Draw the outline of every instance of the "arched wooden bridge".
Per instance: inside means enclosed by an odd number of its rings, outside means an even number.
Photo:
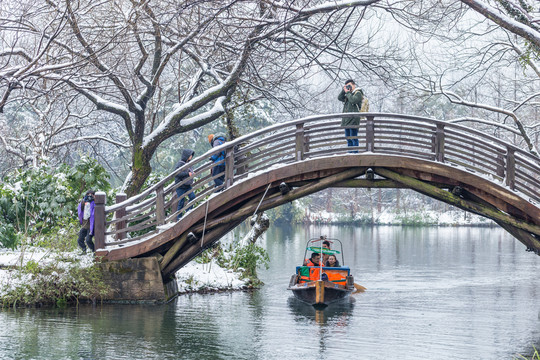
[[[226,143],[192,160],[188,165],[195,170],[194,188],[196,199],[184,207],[195,205],[194,209],[176,223],[176,189],[180,184],[174,184],[174,175],[188,167],[180,168],[143,193],[128,199],[120,194],[115,205],[105,206],[105,193],[96,193],[95,241],[98,255],[111,260],[158,255],[163,276],[169,276],[254,213],[263,211],[330,187],[402,187],[412,189],[437,199],[492,219],[525,245],[527,249],[540,253],[540,159],[528,153],[483,132],[452,123],[414,116],[364,112],[359,128],[357,153],[350,153],[340,123],[344,114],[314,116],[271,126]],[[225,184],[215,189],[211,169],[216,165],[209,160],[210,155],[225,151]],[[282,183],[291,191],[279,191]]]

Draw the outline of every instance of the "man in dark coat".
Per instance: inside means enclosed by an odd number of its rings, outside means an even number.
[[[346,81],[342,90],[338,96],[338,100],[344,103],[343,109],[342,113],[353,112],[360,112],[364,95],[362,90],[356,87],[354,80],[351,79]],[[358,147],[359,143],[357,138],[358,132],[358,127],[360,123],[360,117],[350,116],[352,117],[346,117],[342,119],[341,126],[345,128],[345,135],[347,139],[347,145],[351,147],[352,146]],[[356,153],[359,151],[350,151]]]
[[[195,195],[192,189],[194,170],[190,167],[179,172],[175,176],[175,184],[183,183],[176,189],[177,197],[179,200],[177,208],[177,211],[180,211],[184,206],[185,198],[185,194],[188,193],[188,197],[189,201],[193,201],[195,199]],[[191,161],[194,155],[194,151],[190,149],[184,149],[182,153],[181,158],[175,166],[175,170],[180,168],[190,161]],[[179,212],[177,216],[178,221],[181,217],[183,212]],[[194,207],[192,205],[186,209],[186,213]]]

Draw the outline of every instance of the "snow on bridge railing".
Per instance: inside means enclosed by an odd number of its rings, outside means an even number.
[[[176,189],[187,182],[189,178],[178,184],[174,184],[174,177],[178,173],[192,167],[195,173],[191,192],[195,193],[195,199],[186,203],[180,213],[191,206],[197,207],[211,195],[226,188],[247,177],[249,173],[265,170],[274,165],[291,163],[316,157],[346,154],[354,149],[361,154],[366,152],[402,156],[444,163],[462,168],[508,187],[536,204],[540,204],[540,160],[533,155],[484,132],[453,123],[428,118],[406,115],[378,113],[347,113],[312,116],[271,126],[243,136],[212,149],[166,176],[156,184],[139,194],[128,199],[124,194],[118,194],[115,205],[105,207],[105,194],[96,197],[96,227],[95,232],[96,248],[105,248],[109,246],[141,241],[159,232],[159,226],[175,221],[178,214],[177,207]],[[348,147],[341,124],[341,117],[361,116],[358,134],[359,146],[355,148]],[[210,162],[210,156],[225,151],[225,159],[217,163]],[[226,171],[212,175],[212,169],[223,162]],[[214,179],[224,177],[224,184],[215,188]]]

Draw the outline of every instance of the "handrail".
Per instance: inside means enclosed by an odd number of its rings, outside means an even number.
[[[540,158],[513,145],[481,131],[457,124],[419,116],[375,112],[371,113],[344,113],[310,116],[275,125],[250,133],[211,149],[166,176],[157,183],[139,194],[128,199],[117,197],[118,203],[104,208],[104,219],[113,219],[103,226],[115,227],[104,240],[104,247],[129,241],[126,236],[141,238],[141,232],[152,231],[169,219],[176,218],[176,190],[181,184],[170,183],[179,172],[191,168],[195,169],[193,188],[197,190],[196,199],[185,204],[184,208],[201,203],[205,198],[221,188],[214,188],[213,179],[224,175],[225,181],[223,188],[231,187],[237,179],[245,179],[246,173],[269,166],[305,160],[314,157],[342,154],[348,152],[344,135],[336,136],[341,117],[362,116],[357,137],[360,142],[357,151],[381,154],[399,155],[445,163],[472,171],[515,191],[530,200],[540,204]],[[223,151],[227,156],[221,163],[226,163],[226,170],[222,174],[212,175],[212,169],[218,164],[212,164],[208,158]],[[460,141],[456,134],[462,134],[468,141]],[[138,229],[131,235],[129,229]],[[310,139],[314,148],[310,151]],[[475,143],[470,139],[479,139]],[[446,131],[452,136],[445,136]]]

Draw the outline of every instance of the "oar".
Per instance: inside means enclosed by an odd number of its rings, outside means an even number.
[[[358,293],[363,292],[367,290],[366,288],[356,283],[354,283],[354,286],[356,291],[353,293]]]

